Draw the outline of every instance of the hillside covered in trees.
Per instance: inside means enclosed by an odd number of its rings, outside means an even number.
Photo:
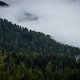
[[[48,35],[43,34],[43,33],[30,30],[29,30],[26,28],[24,28],[15,24],[13,24],[5,19],[0,19],[0,80],[80,80],[80,60],[76,61],[75,56],[76,55],[80,54],[80,49],[75,47],[70,46],[59,43],[54,40]]]
[[[5,20],[0,19],[0,49],[6,52],[10,52],[11,51],[12,53],[19,52],[27,52],[25,51],[36,52],[46,54],[54,54],[58,53],[71,54],[71,55],[76,54],[74,55],[80,54],[80,50],[79,48],[71,47],[70,46],[61,44],[52,39],[49,35],[46,35],[40,32],[36,32],[31,30],[29,30],[26,28],[24,28],[15,24],[13,24],[4,19]]]

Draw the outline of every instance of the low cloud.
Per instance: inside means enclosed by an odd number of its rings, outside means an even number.
[[[6,8],[0,8],[0,16],[1,18],[5,18],[13,22],[14,23],[16,23],[23,26],[36,31],[40,31],[44,33],[49,34],[55,39],[60,42],[71,45],[75,46],[80,47],[80,1],[78,0],[2,0],[6,2],[10,5],[10,6]],[[32,14],[28,16],[28,14],[26,18],[25,14],[26,12],[30,14]],[[36,20],[33,19],[37,18],[36,19]],[[29,20],[27,19],[30,18]]]

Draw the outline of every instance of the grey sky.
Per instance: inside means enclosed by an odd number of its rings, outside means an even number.
[[[75,46],[80,47],[80,1],[78,0],[2,0],[8,2],[10,5],[10,7],[4,8],[0,8],[0,17],[5,18],[13,22],[33,30],[44,32],[44,33],[49,34],[55,39],[60,42],[67,44],[69,44]],[[31,16],[28,16],[31,18],[32,17],[32,19],[36,17],[38,17],[38,19],[36,20],[26,20],[25,15],[23,14],[28,13],[29,13],[33,15],[33,17]]]

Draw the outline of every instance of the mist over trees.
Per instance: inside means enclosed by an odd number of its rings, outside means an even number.
[[[0,19],[0,80],[80,80],[80,60],[76,61],[75,56],[80,54],[80,49],[78,48],[66,45],[60,43],[55,41],[56,40],[51,39],[50,35],[46,35],[40,32],[32,31],[15,24],[13,24],[5,19]]]
[[[62,53],[74,55],[75,53],[75,55],[80,54],[80,49],[75,47],[67,46],[69,45],[64,45],[55,41],[56,40],[51,39],[50,35],[46,35],[40,32],[36,32],[31,30],[29,30],[26,28],[24,28],[15,24],[13,24],[10,22],[8,22],[5,18],[4,20],[0,19],[0,48],[1,50],[5,50],[6,52],[11,51],[12,53],[19,52],[23,52],[28,51],[41,53],[45,54],[49,54]]]

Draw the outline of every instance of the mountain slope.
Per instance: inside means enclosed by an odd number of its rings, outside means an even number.
[[[20,52],[24,52],[28,51],[41,53],[48,54],[59,53],[72,54],[70,55],[76,54],[80,54],[80,49],[78,48],[72,47],[65,45],[59,43],[52,39],[51,38],[49,35],[46,35],[40,32],[36,32],[31,30],[30,31],[26,28],[21,27],[15,24],[13,24],[4,19],[5,20],[0,19],[0,49],[7,52],[13,52],[11,53]]]
[[[72,54],[80,54],[80,49],[78,48],[72,47],[65,45],[59,43],[52,39],[51,38],[49,35],[46,35],[40,32],[36,32],[31,30],[26,29],[28,28],[23,28],[15,24],[13,24],[4,19],[0,19],[0,80],[80,80],[80,60],[76,61],[75,57],[76,56]],[[13,53],[15,54],[12,54]],[[71,55],[68,55],[69,54]]]
[[[80,32],[80,28],[79,30],[80,26],[80,0],[75,0],[77,1],[73,0],[0,0],[2,1],[10,5],[8,6],[10,7],[6,7],[4,8],[0,7],[0,18],[5,18],[14,23],[18,24],[22,26],[27,26],[27,28],[37,31],[39,31],[54,36],[55,39],[63,43],[65,43],[69,45],[69,44],[74,46],[76,47],[80,47],[80,36],[79,38]],[[32,14],[30,16],[25,14],[26,13]],[[38,20],[36,19],[37,17],[38,19]],[[6,16],[5,14],[6,12]]]

